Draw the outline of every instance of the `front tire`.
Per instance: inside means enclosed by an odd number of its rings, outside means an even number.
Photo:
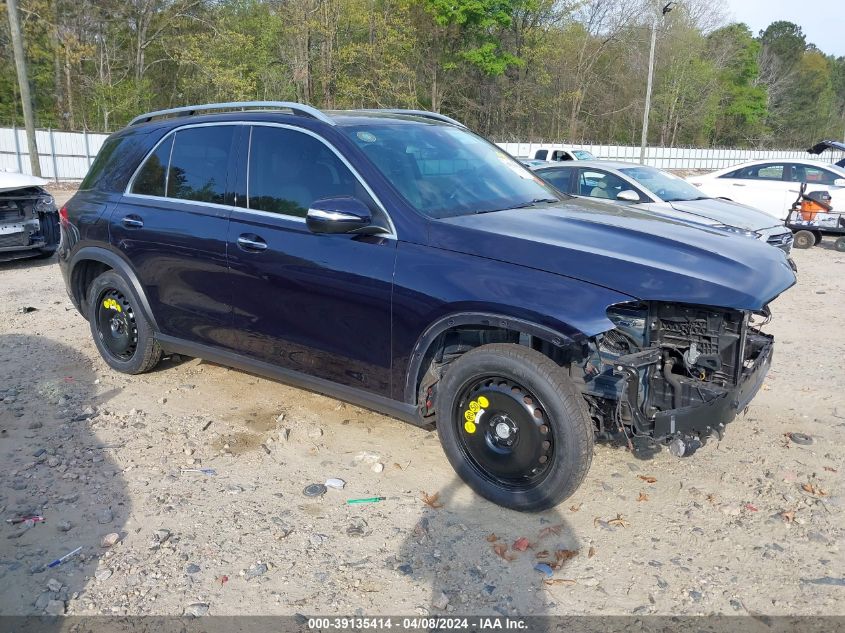
[[[585,477],[592,460],[594,429],[583,398],[560,367],[540,352],[516,344],[490,344],[473,349],[451,363],[438,388],[436,405],[438,434],[447,457],[459,476],[478,494],[502,506],[521,511],[540,511],[553,507],[573,494]]]
[[[118,371],[129,374],[139,374],[149,371],[157,365],[162,355],[162,349],[155,339],[153,330],[146,318],[134,303],[134,299],[128,285],[120,275],[113,271],[107,271],[98,276],[92,283],[88,292],[88,319],[95,345],[103,358],[109,366]]]

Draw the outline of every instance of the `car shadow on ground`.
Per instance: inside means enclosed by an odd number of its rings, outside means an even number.
[[[31,269],[57,265],[57,259],[55,255],[48,258],[30,257],[14,259],[3,259],[3,254],[0,252],[0,270]]]
[[[104,446],[90,427],[97,408],[113,396],[112,392],[97,395],[91,361],[77,351],[47,337],[35,335],[1,335],[0,344],[0,500],[0,616],[62,614],[69,599],[85,600],[86,586],[110,575],[108,549],[101,545],[104,537],[115,532],[121,539],[130,508],[122,468],[110,458],[110,447]],[[45,522],[11,524],[6,521],[28,516],[42,516]],[[50,563],[72,552],[76,552],[61,564],[49,567]]]
[[[466,490],[465,485],[456,477],[434,497],[429,495],[428,505],[398,550],[396,571],[421,588],[415,595],[417,604],[404,604],[398,610],[415,611],[417,615],[446,616],[453,614],[491,616],[538,616],[548,614],[566,594],[573,581],[566,573],[567,561],[576,556],[588,557],[588,545],[579,542],[577,535],[562,515],[567,503],[542,513],[520,513],[500,507]],[[544,572],[536,568],[538,563],[548,563]]]

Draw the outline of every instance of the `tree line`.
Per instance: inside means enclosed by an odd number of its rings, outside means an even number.
[[[37,126],[72,130],[113,131],[141,112],[194,103],[243,100],[295,100],[328,109],[387,107],[421,108],[444,112],[495,140],[545,140],[639,144],[651,31],[656,19],[657,42],[649,143],[668,146],[806,147],[823,137],[842,138],[845,133],[845,58],[829,56],[808,41],[799,25],[779,20],[755,35],[745,24],[727,24],[719,0],[684,0],[663,17],[657,0],[19,0]],[[8,24],[0,20],[0,125],[23,124]]]

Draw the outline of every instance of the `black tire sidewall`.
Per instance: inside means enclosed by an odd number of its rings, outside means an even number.
[[[812,232],[804,230],[799,230],[795,235],[793,243],[794,248],[801,249],[806,249],[810,248],[815,245],[816,241],[815,235]],[[804,244],[803,240],[809,239],[809,243]]]
[[[573,493],[583,481],[591,461],[593,441],[593,428],[582,397],[558,368],[547,358],[534,350],[516,345],[487,345],[469,352],[452,363],[437,390],[437,429],[444,451],[457,474],[478,494],[499,505],[521,511],[541,511],[555,506]],[[500,376],[514,380],[536,395],[544,405],[554,440],[554,450],[552,464],[544,479],[534,487],[526,490],[508,490],[482,477],[461,451],[458,425],[453,418],[457,398],[467,384],[480,376],[489,374]],[[506,355],[501,353],[501,348],[516,348]],[[551,372],[557,372],[551,381],[547,374]]]
[[[145,351],[154,343],[154,335],[152,329],[143,314],[140,310],[127,282],[117,273],[113,271],[107,271],[98,276],[91,284],[88,293],[87,301],[89,310],[89,324],[94,343],[102,357],[109,366],[118,371],[131,374],[145,372],[146,357]],[[114,288],[124,295],[132,307],[138,334],[138,342],[133,356],[128,360],[124,361],[113,356],[105,347],[99,335],[96,315],[98,298],[103,291],[110,288]]]

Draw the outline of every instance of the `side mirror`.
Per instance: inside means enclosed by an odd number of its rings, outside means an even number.
[[[845,178],[838,178],[834,180],[833,185],[837,187],[845,187]]]
[[[615,200],[636,203],[640,202],[640,196],[635,191],[628,189],[630,190],[624,190],[618,193]]]
[[[306,224],[309,230],[314,233],[337,234],[349,233],[359,231],[370,226],[372,222],[371,212],[364,203],[353,197],[340,197],[336,198],[326,198],[315,201],[309,207],[306,217]]]

